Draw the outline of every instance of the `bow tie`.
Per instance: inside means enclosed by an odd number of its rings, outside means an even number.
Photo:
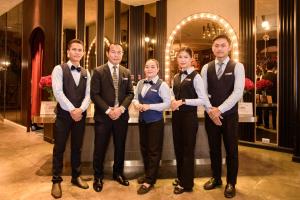
[[[76,67],[72,65],[71,68],[72,72],[73,70],[77,70],[79,73],[81,71],[81,67]]]
[[[153,85],[154,84],[152,80],[148,81],[149,80],[144,80],[144,84],[148,84]]]
[[[181,71],[179,72],[181,76],[183,74],[188,75],[187,71],[185,70],[186,71]]]

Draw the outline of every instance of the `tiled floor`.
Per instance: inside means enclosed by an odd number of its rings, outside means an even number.
[[[26,133],[24,129],[10,124],[0,122],[0,200],[30,200],[41,199],[43,200],[52,199],[50,194],[51,186],[51,167],[52,145],[43,141],[42,133]],[[237,188],[237,196],[233,199],[240,200],[261,200],[265,199],[276,200],[300,200],[300,164],[291,162],[291,154],[275,152],[271,151],[240,146],[240,164]],[[224,199],[223,194],[224,186],[220,189],[209,191],[203,190],[202,186],[209,176],[209,166],[199,165],[196,170],[196,174],[194,192],[180,195],[174,195],[173,190],[172,183],[175,172],[175,167],[165,166],[160,170],[160,177],[154,189],[144,196],[138,196],[136,193],[138,186],[135,179],[131,179],[129,187],[120,186],[115,182],[111,180],[109,175],[104,181],[104,190],[100,193],[94,192],[92,188],[92,181],[88,182],[91,187],[87,190],[83,190],[71,185],[70,180],[70,176],[67,176],[69,170],[65,170],[64,182],[62,183],[63,193],[63,199],[71,199],[124,200],[135,200],[139,199],[156,200],[180,199],[189,200],[215,200]],[[126,168],[129,177],[134,178],[141,171],[141,167],[133,168]],[[92,171],[90,165],[84,167],[84,177],[91,178]],[[225,182],[224,176],[222,181]]]

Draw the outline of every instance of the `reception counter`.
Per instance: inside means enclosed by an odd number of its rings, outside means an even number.
[[[138,125],[138,112],[131,107],[130,106],[129,111],[130,118],[129,121],[128,133],[126,142],[126,146],[125,159],[132,161],[141,161],[139,140]],[[199,127],[197,137],[195,153],[196,160],[196,164],[203,164],[209,162],[209,150],[208,146],[207,137],[204,126],[204,110],[202,106],[198,108]],[[92,115],[93,112],[89,112],[87,116],[86,123],[86,127],[83,146],[82,151],[82,162],[90,162],[93,160],[94,138],[94,121]],[[164,116],[165,121],[164,140],[162,158],[162,160],[175,160],[172,134],[171,117],[171,111],[165,111]],[[53,125],[55,121],[55,115],[42,115],[34,117],[33,121],[36,123],[44,123],[44,139],[45,141],[53,143]],[[243,114],[242,111],[239,115],[239,123],[251,123],[256,121],[254,116],[247,114]],[[106,161],[113,161],[113,154],[114,154],[112,141],[111,139],[106,156]],[[67,145],[65,156],[65,160],[70,161],[70,149]]]

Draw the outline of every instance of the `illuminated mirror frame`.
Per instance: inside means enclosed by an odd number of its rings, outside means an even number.
[[[85,68],[88,69],[89,65],[89,57],[92,49],[95,44],[96,40],[96,36],[91,43],[87,52],[86,61]],[[104,41],[107,46],[111,45],[110,44],[109,40],[105,37],[104,36]]]
[[[239,52],[238,51],[238,41],[237,36],[233,28],[232,27],[226,20],[219,16],[214,14],[208,13],[197,13],[199,14],[194,14],[182,20],[181,22],[177,24],[175,28],[171,33],[168,39],[165,52],[166,53],[165,60],[165,81],[168,82],[170,81],[170,49],[176,34],[181,28],[187,24],[192,21],[198,20],[199,19],[210,20],[216,23],[224,29],[231,40],[232,42],[231,51],[232,59],[236,61],[238,61]]]

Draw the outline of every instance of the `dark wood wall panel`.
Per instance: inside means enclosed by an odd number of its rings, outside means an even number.
[[[296,82],[294,75],[297,71],[294,64],[294,0],[279,0],[279,16],[280,20],[279,43],[279,146],[292,148],[295,134],[297,131],[297,127],[299,123],[296,118],[297,114],[297,96],[299,95],[296,86]]]
[[[60,0],[56,0],[55,9],[56,16],[55,31],[55,50],[56,48],[55,55],[55,65],[57,65],[61,63],[61,53],[62,35],[62,1]]]
[[[296,71],[295,75],[296,87],[297,88],[295,96],[297,98],[296,103],[296,123],[296,128],[297,132],[295,132],[296,136],[295,137],[294,148],[294,152],[293,161],[300,162],[300,114],[300,99],[299,95],[300,77],[300,49],[299,51],[300,45],[300,3],[299,1],[295,1],[294,7],[295,13],[295,39],[295,49],[294,47],[295,53],[295,63]]]
[[[96,60],[96,66],[98,66],[104,64],[104,53],[105,55],[104,46],[104,39],[105,27],[104,8],[104,0],[97,0],[97,11],[96,30],[96,53],[97,51]]]
[[[144,40],[145,36],[144,13],[144,6],[140,6],[134,7],[135,6],[130,6],[129,19],[129,48],[127,49],[130,49],[128,66],[134,76],[137,77],[137,75],[143,75],[143,68],[145,61],[145,44]]]
[[[239,16],[240,22],[240,26],[239,33],[240,31],[239,40],[239,53],[240,57],[239,58],[240,62],[244,64],[246,77],[247,77],[254,81],[255,79],[255,58],[256,60],[255,53],[255,38],[254,34],[255,18],[255,0],[247,0],[249,1],[239,0],[240,5],[239,8],[240,18]],[[240,140],[246,140],[244,141],[254,142],[255,138],[254,134],[255,124],[253,123],[244,123],[240,125]],[[253,110],[255,110],[255,105],[254,98],[255,94],[254,92],[244,98],[244,101],[253,102]]]
[[[156,17],[156,29],[157,33],[156,44],[155,52],[154,56],[156,60],[157,59],[160,65],[160,70],[159,74],[160,78],[164,79],[165,73],[165,53],[167,34],[167,0],[161,0],[157,2],[156,3],[156,12],[157,10]]]
[[[84,43],[85,33],[85,0],[77,0],[77,15],[76,32],[76,38],[82,40]]]

